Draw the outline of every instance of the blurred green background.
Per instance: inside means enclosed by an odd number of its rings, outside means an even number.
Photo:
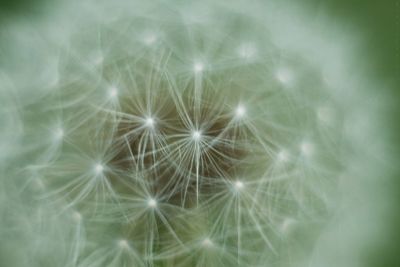
[[[373,89],[379,94],[389,96],[391,101],[382,104],[386,107],[381,126],[387,129],[382,131],[382,138],[389,140],[386,150],[389,157],[388,162],[384,162],[387,166],[387,172],[381,175],[390,178],[381,183],[377,183],[377,195],[386,197],[381,206],[381,218],[376,218],[386,225],[386,233],[382,233],[383,237],[374,244],[369,245],[362,260],[365,266],[389,266],[393,267],[400,266],[400,208],[396,208],[400,205],[400,174],[399,170],[400,160],[400,53],[400,0],[386,0],[382,1],[372,0],[305,0],[299,1],[285,0],[288,5],[294,3],[304,9],[312,21],[315,17],[315,23],[318,23],[320,16],[328,17],[329,21],[341,26],[345,32],[347,27],[352,31],[356,30],[362,37],[362,41],[359,45],[356,57],[363,59],[366,77],[379,81],[383,85]],[[16,20],[39,20],[56,7],[57,0],[0,0],[0,23],[11,23]]]
[[[381,130],[382,137],[388,140],[386,148],[388,159],[383,159],[387,172],[376,178],[385,182],[376,183],[375,192],[371,192],[371,198],[387,198],[380,201],[380,218],[375,218],[386,225],[386,233],[382,233],[382,238],[375,243],[368,245],[362,260],[367,267],[400,266],[400,0],[386,0],[382,1],[370,0],[303,0],[308,14],[315,17],[317,23],[319,15],[323,14],[328,16],[331,20],[343,26],[347,25],[349,29],[359,31],[362,41],[357,49],[358,53],[357,58],[362,58],[364,63],[366,77],[377,81],[383,85],[372,89],[380,95],[389,96],[390,100],[382,103],[385,108],[380,127],[386,128]]]
[[[381,205],[381,218],[376,218],[386,225],[386,231],[380,240],[376,240],[376,244],[371,244],[365,252],[363,261],[366,266],[374,267],[379,266],[400,266],[400,173],[399,169],[400,163],[400,37],[400,0],[392,0],[378,1],[372,0],[306,0],[308,7],[316,16],[320,12],[328,14],[334,21],[360,31],[364,39],[360,47],[357,58],[362,58],[366,68],[366,77],[376,80],[383,85],[375,89],[379,94],[390,96],[391,100],[383,104],[386,109],[381,126],[388,129],[382,131],[382,137],[389,140],[386,150],[390,160],[385,163],[387,167],[387,173],[382,173],[382,176],[387,176],[386,182],[378,183],[374,193],[371,197],[375,197],[380,194],[388,199],[383,200]],[[376,177],[380,179],[384,177]]]

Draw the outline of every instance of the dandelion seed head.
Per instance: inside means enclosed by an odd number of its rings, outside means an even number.
[[[139,12],[114,8],[115,3],[105,1],[90,7],[90,15],[96,14],[98,5],[110,15],[97,17],[103,19],[99,25],[97,19],[77,18],[84,28],[72,27],[68,38],[68,53],[59,53],[56,68],[61,82],[54,84],[57,94],[41,94],[17,107],[22,137],[35,144],[42,131],[38,129],[49,117],[43,115],[41,106],[56,110],[66,124],[44,126],[52,142],[34,162],[35,171],[27,187],[38,186],[46,190],[32,190],[50,199],[47,203],[65,203],[68,208],[78,207],[85,218],[85,225],[74,223],[78,233],[72,238],[87,238],[92,242],[71,242],[71,247],[61,247],[74,253],[70,266],[133,266],[240,265],[239,262],[254,266],[275,265],[254,258],[274,258],[272,251],[278,255],[285,246],[273,233],[287,234],[294,220],[306,225],[315,214],[322,223],[325,210],[330,209],[330,190],[324,191],[324,183],[314,182],[325,175],[333,184],[337,174],[343,171],[341,164],[325,164],[338,156],[335,149],[330,150],[330,144],[338,145],[351,134],[356,138],[375,125],[363,129],[361,120],[350,118],[346,129],[342,129],[341,96],[333,85],[322,81],[317,55],[308,59],[308,46],[303,55],[301,41],[287,34],[284,23],[267,23],[280,17],[257,15],[265,12],[249,12],[251,5],[242,10],[233,2],[209,7],[203,3],[181,7],[170,5],[172,12],[158,12],[149,1],[138,2]],[[193,241],[197,249],[223,248],[225,255],[208,263],[193,258]],[[307,40],[307,45],[320,44],[301,31],[298,39]],[[83,222],[81,213],[73,212],[69,215],[71,222]],[[92,210],[98,218],[104,219],[104,228],[91,220]],[[18,188],[12,179],[3,178],[8,188]],[[29,121],[31,112],[24,108],[35,107],[35,122]],[[109,240],[114,247],[108,252],[101,248]],[[333,120],[338,127],[331,131],[324,127]],[[364,110],[360,109],[360,118],[372,123]],[[7,121],[9,106],[0,110]],[[137,34],[141,27],[150,26],[150,31]],[[47,36],[42,43],[45,50],[60,50],[46,47]],[[18,95],[25,95],[24,87],[17,88]],[[342,82],[349,90],[352,85],[344,78]],[[13,155],[22,154],[17,144]],[[315,160],[314,154],[323,156],[325,160]],[[44,217],[39,222],[54,223]],[[315,168],[302,168],[310,162]],[[132,1],[122,0],[128,7]],[[52,71],[46,78],[54,79]],[[69,227],[64,235],[72,234]],[[36,124],[36,117],[43,120]],[[108,231],[116,225],[116,231]]]

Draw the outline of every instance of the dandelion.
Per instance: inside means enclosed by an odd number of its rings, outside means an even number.
[[[345,111],[341,96],[332,91],[332,85],[321,79],[321,62],[307,59],[307,54],[292,42],[293,47],[282,44],[281,32],[273,22],[277,15],[269,11],[267,15],[237,1],[228,4],[205,3],[189,6],[159,1],[131,1],[120,0],[111,2],[77,1],[69,4],[79,16],[75,17],[69,10],[65,11],[67,20],[53,21],[59,30],[66,21],[68,26],[61,36],[43,29],[43,38],[31,50],[58,60],[57,82],[39,83],[28,92],[33,98],[22,101],[14,113],[22,129],[17,144],[12,144],[18,164],[12,164],[8,175],[22,178],[0,180],[20,198],[13,203],[6,193],[1,192],[0,198],[17,210],[8,224],[14,220],[20,221],[18,239],[14,244],[23,259],[11,254],[8,266],[50,266],[61,265],[71,267],[100,266],[297,266],[288,251],[293,251],[293,255],[311,253],[314,242],[299,244],[296,232],[289,229],[302,225],[308,226],[296,230],[303,235],[315,236],[334,212],[333,208],[337,195],[331,190],[340,184],[340,178],[351,164],[341,151],[354,140],[344,132]],[[148,26],[156,31],[140,33],[141,29]],[[16,83],[21,93],[27,86]],[[258,41],[243,43],[244,37]],[[54,121],[62,121],[59,127],[54,128]],[[46,140],[50,132],[52,142]],[[44,45],[43,51],[34,50]],[[199,54],[203,60],[194,60]],[[40,254],[37,247],[44,247]]]

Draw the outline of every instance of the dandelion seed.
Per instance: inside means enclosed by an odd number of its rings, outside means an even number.
[[[208,248],[213,246],[214,245],[212,241],[208,238],[205,238],[202,242],[202,246],[207,247],[208,247]]]
[[[96,164],[94,170],[95,168],[95,172],[98,174],[101,174],[104,170],[104,166],[101,164]]]
[[[289,70],[285,69],[281,69],[276,72],[276,77],[281,83],[286,85],[290,83],[291,82],[293,78],[291,72]]]
[[[289,157],[289,155],[287,151],[283,150],[281,151],[277,154],[277,158],[279,160],[277,161],[284,162],[288,161]]]
[[[311,144],[307,142],[304,142],[300,144],[300,148],[302,155],[306,156],[308,156],[306,157],[311,156],[311,153],[312,155],[314,149],[312,144]]]
[[[35,189],[39,190],[43,190],[45,187],[45,186],[42,180],[38,178],[37,177],[34,181],[34,184],[33,184],[35,188]]]
[[[202,136],[201,131],[195,130],[194,132],[193,130],[192,137],[194,141],[198,141],[200,140]]]
[[[105,58],[101,55],[99,55],[95,60],[95,64],[99,65],[103,63],[104,59]]]
[[[253,58],[257,51],[254,45],[249,43],[245,43],[247,44],[242,44],[238,49],[238,54],[241,58],[245,59],[249,59]]]
[[[239,181],[236,181],[235,184],[234,183],[236,189],[239,190],[243,188],[244,186],[243,182]]]
[[[150,45],[154,44],[157,40],[157,36],[154,34],[149,34],[144,37],[143,41],[146,45]]]
[[[73,220],[78,223],[81,221],[82,217],[80,213],[75,211],[74,213],[73,211],[72,218]]]
[[[63,129],[60,128],[56,130],[54,134],[54,136],[56,140],[60,140],[64,137],[64,133]]]
[[[114,87],[113,87],[112,88],[111,87],[109,91],[109,95],[111,98],[115,98],[118,94],[118,89]]]
[[[241,105],[240,105],[236,108],[235,113],[237,118],[241,118],[245,115],[246,111],[245,107]]]
[[[290,218],[286,218],[282,223],[280,228],[283,233],[288,233],[293,226],[295,222],[294,220]]]
[[[129,248],[129,245],[127,241],[123,239],[124,240],[120,240],[118,241],[118,245],[121,249],[125,249]]]
[[[101,65],[99,64],[103,63],[104,58],[101,51],[97,50],[97,52],[95,49],[94,53],[93,51],[89,57],[89,60],[95,65]]]
[[[317,116],[320,121],[327,124],[331,122],[332,121],[332,117],[333,115],[331,109],[327,108],[329,107],[319,107],[317,110]]]
[[[154,199],[152,198],[148,200],[147,205],[151,208],[156,208],[157,206],[157,201]]]
[[[204,70],[204,66],[203,63],[199,62],[197,63],[195,63],[194,66],[194,71],[197,73],[202,72]]]
[[[152,128],[154,126],[155,122],[153,118],[152,117],[148,117],[147,119],[146,117],[145,124],[147,127],[151,127]]]

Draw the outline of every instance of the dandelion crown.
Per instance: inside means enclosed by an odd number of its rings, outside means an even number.
[[[24,183],[20,209],[29,202],[30,210],[20,214],[18,238],[24,241],[25,258],[16,259],[16,266],[28,266],[25,259],[34,258],[30,266],[180,266],[184,267],[261,266],[302,266],[302,259],[310,254],[318,233],[331,215],[336,203],[338,181],[348,167],[348,158],[354,139],[343,118],[345,102],[354,100],[350,97],[343,98],[343,88],[337,89],[325,67],[314,57],[295,48],[296,32],[277,30],[275,17],[264,16],[257,8],[233,3],[229,6],[208,1],[208,5],[167,4],[163,1],[116,1],[112,3],[83,1],[78,16],[68,15],[64,37],[49,29],[46,52],[51,71],[46,73],[35,94],[19,113],[23,121],[24,137],[28,140],[18,173]],[[99,5],[96,15],[91,13],[91,5]]]

